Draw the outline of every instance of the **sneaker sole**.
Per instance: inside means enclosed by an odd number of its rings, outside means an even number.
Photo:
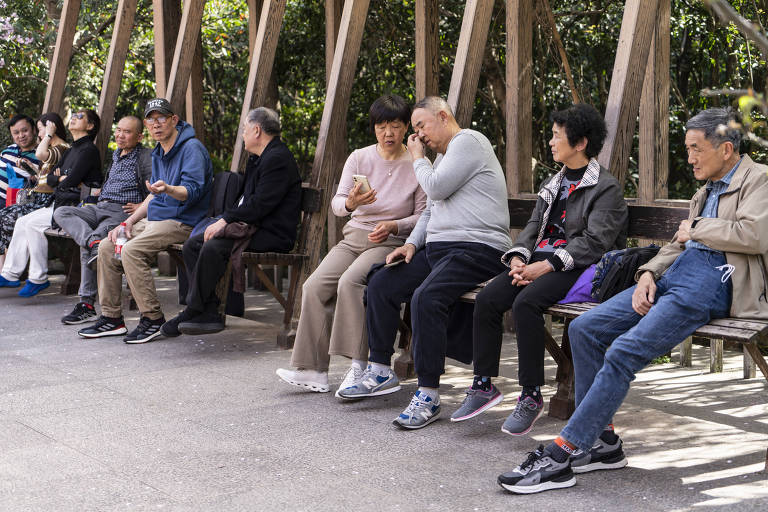
[[[62,318],[62,323],[66,325],[75,325],[95,321],[97,317],[95,315],[90,317],[82,319],[76,320],[63,320]]]
[[[134,340],[129,340],[123,339],[124,343],[129,344],[140,344],[147,343],[162,335],[161,331],[159,329],[158,331],[144,338],[142,338]]]
[[[103,337],[116,336],[122,335],[127,333],[128,331],[126,327],[123,327],[112,331],[108,331],[92,334],[86,334],[78,332],[79,337],[90,339]]]
[[[284,382],[291,385],[313,392],[320,393],[327,393],[330,389],[328,385],[319,385],[315,383],[303,383],[290,379],[284,377],[278,373],[278,377]]]
[[[506,490],[516,494],[532,494],[550,490],[572,487],[576,484],[575,476],[572,475],[561,481],[554,480],[540,483],[536,485],[520,486],[511,485],[500,482],[498,482],[500,486]]]
[[[605,470],[620,469],[627,466],[628,462],[626,458],[621,459],[621,460],[613,462],[600,461],[588,464],[582,466],[572,467],[572,472],[579,474],[600,470]]]
[[[398,384],[397,386],[373,392],[367,394],[347,395],[342,394],[341,392],[337,390],[338,396],[343,399],[351,400],[357,399],[384,395],[393,393],[399,391],[402,387]]]
[[[165,337],[171,338],[180,336],[183,333],[179,332],[175,333],[170,333],[166,331],[162,326],[160,330],[162,334]]]
[[[453,415],[450,419],[451,422],[458,422],[470,419],[478,415],[499,404],[503,399],[503,395],[500,394],[495,398],[483,406],[479,408],[467,415],[459,417],[454,418]]]
[[[542,408],[526,430],[519,432],[514,432],[507,430],[502,424],[501,431],[507,434],[514,436],[521,436],[527,434],[533,427],[536,421],[540,418],[543,413],[543,406]]]
[[[397,419],[393,420],[393,425],[408,430],[415,430],[423,428],[440,418],[441,411],[439,411],[422,424],[418,425],[408,425],[400,423]]]

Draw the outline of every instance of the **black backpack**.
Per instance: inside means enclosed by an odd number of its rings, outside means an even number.
[[[653,243],[649,246],[610,251],[603,256],[597,266],[591,294],[596,302],[603,302],[635,284],[634,277],[639,267],[651,260],[658,252],[660,248]]]

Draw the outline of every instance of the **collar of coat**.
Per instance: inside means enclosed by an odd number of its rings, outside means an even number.
[[[564,164],[562,168],[541,190],[538,195],[542,197],[550,206],[557,197],[563,177],[566,171],[566,167]],[[598,162],[595,158],[591,158],[588,163],[585,173],[575,190],[593,186],[597,184],[600,172],[600,166]]]

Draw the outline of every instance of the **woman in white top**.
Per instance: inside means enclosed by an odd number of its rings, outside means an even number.
[[[355,151],[346,160],[337,192],[331,203],[334,215],[352,217],[343,229],[344,239],[332,248],[303,286],[301,310],[291,362],[294,369],[277,369],[277,375],[286,382],[314,392],[329,392],[328,369],[331,355],[341,355],[351,359],[352,363],[344,378],[340,388],[352,385],[360,378],[366,365],[368,350],[363,299],[368,273],[372,265],[383,263],[387,254],[395,247],[402,245],[416,223],[426,204],[426,196],[416,180],[410,155],[402,143],[409,125],[411,110],[403,98],[395,95],[386,95],[377,99],[370,107],[370,125],[378,143]]]

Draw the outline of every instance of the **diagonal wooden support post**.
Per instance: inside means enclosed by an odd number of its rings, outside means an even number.
[[[515,197],[524,192],[532,192],[533,185],[532,158],[532,110],[533,100],[532,89],[533,85],[532,60],[534,7],[533,0],[507,0],[506,7],[507,46],[506,75],[506,167],[507,190],[510,197]]]
[[[311,185],[323,190],[322,199],[319,212],[313,215],[308,228],[307,244],[308,260],[303,268],[302,281],[316,268],[322,256],[324,233],[333,184],[340,173],[340,167],[336,161],[334,147],[343,142],[339,140],[346,121],[352,86],[370,0],[345,0],[327,91],[310,180]]]
[[[42,112],[62,112],[64,94],[72,52],[73,43],[81,2],[80,0],[64,0],[59,25],[55,47],[51,62],[47,87]]]
[[[244,100],[230,170],[236,173],[244,165],[246,157],[242,142],[243,132],[243,125],[249,111],[253,108],[262,104],[266,96],[278,40],[286,5],[286,0],[264,0],[257,34],[252,53],[250,68]]]
[[[197,139],[204,143],[203,89],[203,69],[202,46],[202,36],[199,32],[195,46],[195,50],[185,97],[185,120],[195,128],[195,134]]]
[[[637,118],[642,87],[653,33],[656,22],[659,0],[627,0],[625,4],[620,36],[615,59],[605,117],[608,134],[598,160],[600,164],[610,170],[623,186],[625,181]]]
[[[156,88],[156,97],[166,97],[167,85],[172,65],[176,39],[178,35],[181,12],[180,0],[153,0],[153,13],[154,51],[155,59],[154,64]]]
[[[194,58],[197,40],[201,29],[202,17],[205,0],[185,0],[171,68],[166,93],[166,97],[171,104],[175,112],[183,112],[185,98]]]
[[[439,6],[437,0],[416,0],[415,11],[415,97],[416,101],[425,97],[439,94]]]
[[[120,0],[118,4],[107,63],[105,69],[102,88],[98,107],[98,111],[101,121],[100,130],[96,142],[102,161],[104,160],[104,154],[111,136],[112,126],[125,63],[135,18],[137,6],[137,0]]]
[[[472,115],[476,92],[494,3],[493,0],[467,0],[465,9],[448,97],[448,102],[453,111],[460,127],[469,127]]]

